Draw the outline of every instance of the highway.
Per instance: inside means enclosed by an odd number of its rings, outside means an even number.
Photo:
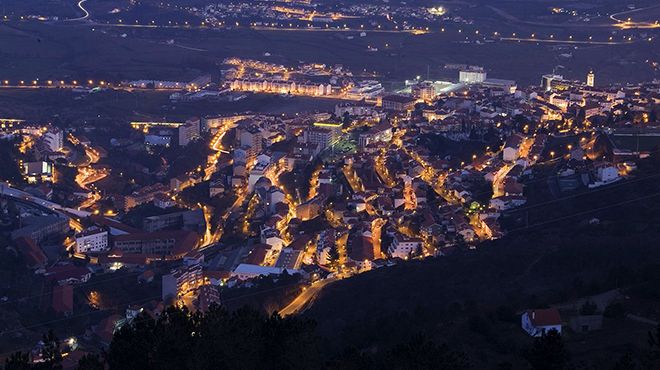
[[[617,13],[610,15],[610,19],[616,22],[615,26],[625,29],[637,28],[644,29],[653,29],[660,28],[660,25],[657,20],[655,23],[647,22],[633,22],[629,17],[625,20],[617,18],[621,16],[644,11],[659,7],[660,5],[654,5],[649,7],[630,10]]]
[[[314,300],[323,287],[338,280],[338,278],[334,277],[330,277],[325,279],[314,282],[312,285],[303,290],[291,303],[279,311],[280,316],[286,316],[298,313],[305,309],[308,304]]]
[[[506,41],[526,42],[543,43],[566,44],[598,45],[613,45],[630,44],[634,41],[602,41],[580,40],[570,40],[550,39],[528,38],[503,37],[499,40]]]

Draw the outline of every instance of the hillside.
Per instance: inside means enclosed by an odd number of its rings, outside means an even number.
[[[524,310],[568,303],[618,288],[626,298],[610,306],[624,309],[625,313],[658,321],[660,314],[660,232],[657,169],[653,162],[642,163],[637,180],[601,191],[563,197],[553,202],[529,206],[508,217],[517,221],[527,212],[529,228],[515,226],[505,238],[481,245],[478,250],[465,250],[445,257],[405,263],[367,273],[326,287],[304,315],[317,321],[321,333],[329,338],[328,342],[363,349],[390,345],[395,341],[421,333],[454,349],[465,351],[476,368],[525,367],[521,352],[533,342],[520,328],[519,313]],[[609,310],[601,331],[585,334],[576,334],[567,329],[564,338],[574,363],[586,363],[607,368],[626,353],[642,353],[647,347],[647,333],[654,325],[626,319],[623,312]],[[571,312],[562,311],[564,324],[568,323]]]

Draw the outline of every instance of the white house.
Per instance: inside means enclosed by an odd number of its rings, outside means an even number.
[[[239,264],[234,270],[231,274],[232,277],[236,277],[241,280],[245,280],[261,276],[276,275],[282,274],[285,269],[280,267],[276,267],[264,266],[248,264]],[[297,270],[286,270],[290,274],[294,274],[300,272]]]
[[[392,258],[399,258],[404,259],[408,258],[412,254],[417,253],[421,247],[422,243],[422,239],[418,238],[409,238],[399,234],[397,234],[388,249],[388,252]]]
[[[75,235],[76,244],[75,248],[77,253],[81,253],[100,252],[108,250],[108,232],[98,227],[94,226],[84,230],[81,232]]]
[[[521,317],[521,326],[530,336],[539,337],[547,333],[552,330],[556,330],[561,335],[562,325],[561,318],[559,312],[556,308],[550,308],[548,309],[538,309],[525,311]]]
[[[519,154],[520,146],[523,140],[522,136],[518,134],[512,134],[507,140],[505,146],[503,150],[503,159],[506,161],[513,162],[519,158]]]

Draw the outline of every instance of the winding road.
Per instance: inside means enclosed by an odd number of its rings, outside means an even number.
[[[90,12],[82,5],[88,0],[81,0],[77,3],[77,7],[83,12],[83,16],[76,18],[68,19],[64,21],[68,22],[77,21],[82,21],[88,19],[90,16]]]

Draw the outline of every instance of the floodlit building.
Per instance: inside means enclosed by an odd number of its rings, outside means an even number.
[[[594,87],[595,83],[595,75],[593,71],[591,69],[590,71],[587,75],[586,81],[586,85],[589,87]]]
[[[42,140],[43,144],[52,152],[58,152],[62,150],[63,146],[64,139],[64,135],[63,131],[59,129],[54,127],[50,127],[43,135]]]
[[[94,226],[89,228],[88,228],[75,235],[76,244],[75,249],[77,253],[93,253],[102,252],[108,250],[108,232],[98,227]]]
[[[469,84],[482,83],[486,80],[487,76],[487,72],[483,68],[479,67],[473,67],[459,71],[459,82]]]

